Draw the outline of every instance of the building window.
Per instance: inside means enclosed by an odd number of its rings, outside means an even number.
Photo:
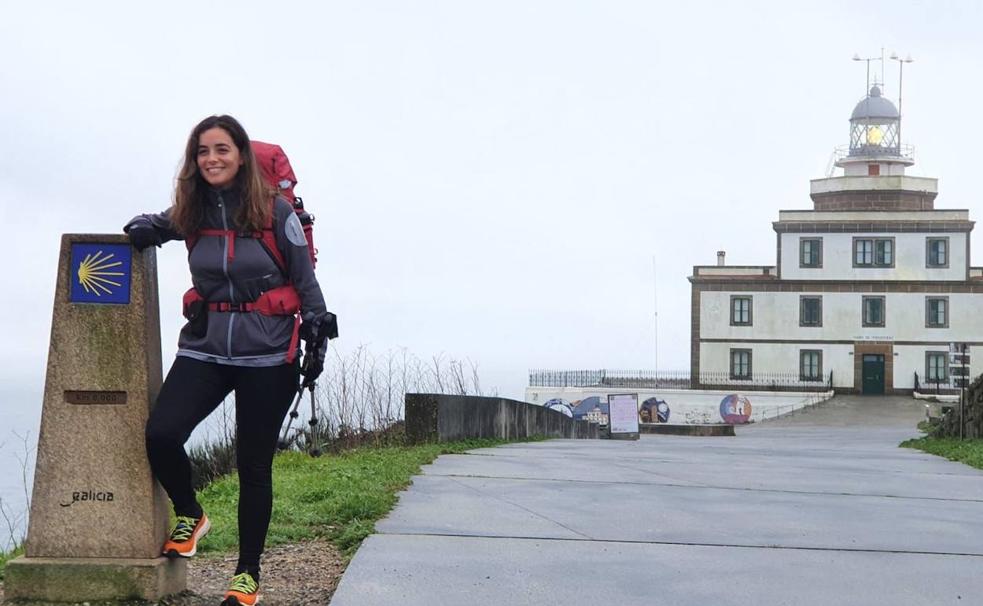
[[[822,380],[823,376],[822,365],[822,350],[800,350],[800,379],[804,381],[815,381]]]
[[[885,326],[885,296],[864,296],[862,299],[862,326],[867,327],[881,327]]]
[[[949,247],[949,238],[928,238],[926,249],[926,266],[931,267],[942,268],[949,267],[949,257],[948,253]]]
[[[748,296],[731,296],[731,305],[730,326],[752,326],[752,297]]]
[[[894,238],[854,238],[854,267],[894,267]]]
[[[822,268],[822,238],[802,238],[800,241],[800,268]]]
[[[800,296],[800,316],[799,323],[800,327],[822,327],[822,296]]]
[[[948,352],[926,352],[926,383],[943,383],[948,382]]]
[[[865,239],[854,239],[854,266],[866,266],[873,265],[873,240]]]
[[[730,379],[751,379],[752,375],[751,365],[752,357],[752,351],[749,349],[730,349]]]
[[[886,267],[890,267],[894,265],[893,256],[893,240],[887,239],[879,239],[874,241],[874,249],[875,253],[874,258],[874,264],[877,266]]]
[[[948,297],[926,297],[926,327],[931,328],[948,328]]]

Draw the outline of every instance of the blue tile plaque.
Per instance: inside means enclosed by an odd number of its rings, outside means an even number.
[[[130,300],[131,267],[132,247],[127,244],[72,243],[70,276],[71,282],[70,303],[119,304],[129,304]]]

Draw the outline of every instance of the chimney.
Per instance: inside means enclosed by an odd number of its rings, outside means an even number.
[[[717,251],[717,266],[725,266],[725,251]]]

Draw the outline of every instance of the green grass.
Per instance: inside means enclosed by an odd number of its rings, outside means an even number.
[[[4,572],[7,562],[23,554],[23,543],[11,551],[7,552],[0,552],[0,581],[4,580]]]
[[[950,460],[964,463],[976,468],[983,469],[983,440],[979,439],[971,440],[961,440],[953,438],[941,438],[926,436],[921,438],[913,439],[901,443],[901,447],[918,449],[928,453],[944,457]]]
[[[459,442],[402,447],[365,447],[339,454],[313,458],[298,451],[278,454],[274,461],[274,505],[267,541],[268,546],[315,538],[328,538],[347,556],[351,556],[364,538],[374,531],[374,523],[389,512],[396,502],[396,493],[409,485],[411,477],[419,472],[422,465],[430,463],[440,454],[459,453],[472,449],[503,444],[504,440],[471,440]],[[201,545],[202,552],[233,551],[237,545],[236,507],[239,489],[237,476],[231,475],[216,480],[199,493],[199,501],[212,520],[212,530]]]

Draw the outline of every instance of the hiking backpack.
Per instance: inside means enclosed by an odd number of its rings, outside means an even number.
[[[266,182],[289,202],[300,220],[307,242],[312,265],[316,267],[316,251],[313,241],[313,230],[314,216],[305,211],[302,198],[295,196],[293,189],[298,182],[288,159],[282,148],[278,145],[253,140],[250,144],[258,166]]]

